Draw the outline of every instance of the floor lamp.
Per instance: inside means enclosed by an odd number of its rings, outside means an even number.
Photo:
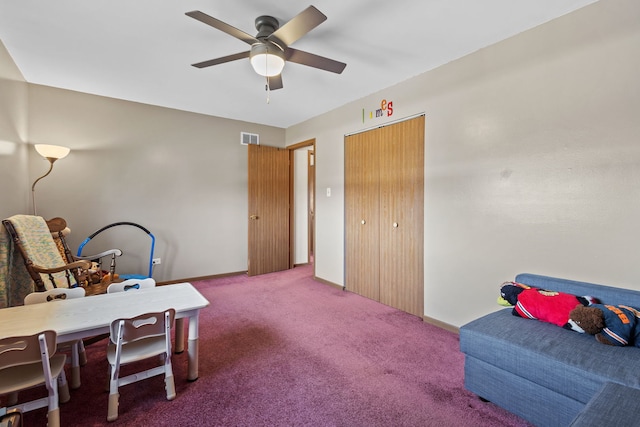
[[[33,215],[37,215],[36,207],[35,194],[35,187],[38,182],[50,174],[52,170],[54,162],[65,157],[69,154],[70,150],[69,148],[61,146],[41,144],[35,144],[35,149],[39,154],[50,162],[50,166],[48,171],[43,175],[36,179],[33,184],[31,189],[32,195]]]

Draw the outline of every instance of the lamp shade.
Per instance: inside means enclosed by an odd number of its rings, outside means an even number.
[[[61,159],[65,157],[69,154],[70,150],[69,148],[61,146],[42,144],[35,144],[35,148],[38,153],[43,157],[49,159]]]
[[[276,47],[265,44],[257,44],[252,46],[250,55],[250,59],[252,66],[257,74],[267,77],[272,77],[280,74],[282,71],[285,64],[284,55],[282,51]]]

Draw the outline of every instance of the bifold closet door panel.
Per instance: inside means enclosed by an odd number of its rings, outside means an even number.
[[[382,135],[380,177],[380,302],[418,316],[422,317],[424,309],[424,131],[424,115],[416,118],[381,128]]]
[[[380,182],[379,178],[380,158],[379,154],[380,138],[369,132],[349,136],[345,137],[345,283],[346,289],[366,297],[379,301],[379,233],[380,226],[379,201]]]

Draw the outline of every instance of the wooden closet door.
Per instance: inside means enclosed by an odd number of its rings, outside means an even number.
[[[379,194],[380,182],[379,178],[380,158],[379,153],[380,139],[378,130],[345,137],[345,283],[346,289],[379,302]]]
[[[424,115],[420,117],[381,128],[381,134],[380,202],[380,302],[418,316],[422,317],[424,309],[424,180]]]

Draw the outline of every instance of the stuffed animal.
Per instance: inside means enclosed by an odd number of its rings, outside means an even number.
[[[498,301],[502,305],[508,305],[513,306],[512,315],[520,317],[534,319],[554,324],[561,327],[583,333],[582,329],[576,327],[570,321],[569,313],[578,306],[587,306],[599,301],[590,296],[580,296],[554,291],[550,291],[515,282],[506,282],[502,284],[500,292],[501,296]]]
[[[99,283],[102,276],[100,267],[99,263],[95,262],[92,261],[91,266],[89,270],[90,278],[92,284]]]
[[[640,311],[632,307],[622,305],[594,304],[588,307],[580,306],[575,308],[569,314],[571,321],[581,328],[587,333],[595,336],[597,341],[604,344],[618,346],[623,346],[632,345],[636,347],[640,347]]]
[[[113,278],[108,271],[103,270],[100,268],[100,264],[96,262],[92,262],[92,266],[89,270],[90,275],[92,284],[108,284],[119,280],[119,275],[116,273],[114,273]]]
[[[105,271],[104,275],[100,281],[101,285],[108,285],[108,284],[120,281],[118,273],[114,273],[112,278],[112,274]]]

